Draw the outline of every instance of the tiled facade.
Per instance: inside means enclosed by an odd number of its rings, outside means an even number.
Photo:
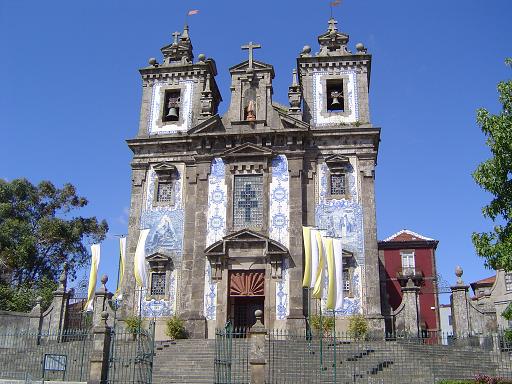
[[[134,154],[132,165],[132,195],[129,226],[126,279],[124,288],[123,315],[128,315],[140,307],[143,315],[164,320],[175,314],[183,318],[192,337],[213,337],[215,328],[224,326],[226,321],[241,322],[256,308],[264,309],[264,324],[292,329],[302,329],[308,316],[302,284],[303,265],[302,226],[317,226],[329,235],[342,238],[343,256],[349,270],[350,292],[335,313],[341,318],[357,313],[366,315],[373,329],[383,330],[379,284],[374,278],[379,272],[376,234],[374,184],[380,130],[370,123],[368,100],[371,57],[360,43],[354,53],[348,49],[348,35],[338,31],[335,20],[329,20],[329,30],[318,37],[320,52],[314,55],[308,46],[300,53],[289,94],[290,107],[285,107],[272,102],[273,67],[252,57],[231,68],[231,97],[229,109],[222,117],[217,114],[217,107],[222,100],[215,79],[217,68],[214,60],[201,55],[194,61],[188,26],[174,43],[162,48],[163,62],[150,61],[150,65],[140,70],[143,81],[141,121],[137,137],[127,141]],[[151,295],[151,286],[141,293],[130,276],[139,230],[150,228],[146,246],[148,273],[166,274],[165,289],[159,286],[157,298]],[[242,277],[252,271],[264,275],[264,295],[251,296],[250,290],[241,295],[231,289],[231,271]],[[337,183],[335,188],[329,188],[332,180]]]

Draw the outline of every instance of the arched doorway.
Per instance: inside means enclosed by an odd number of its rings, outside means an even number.
[[[252,326],[256,321],[254,313],[257,309],[264,311],[265,289],[265,270],[233,270],[229,272],[229,317],[232,323],[236,327],[240,327],[244,328]]]

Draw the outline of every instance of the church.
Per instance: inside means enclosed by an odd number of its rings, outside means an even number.
[[[215,79],[217,72],[215,60],[202,54],[194,57],[189,27],[173,34],[173,42],[161,49],[163,60],[151,58],[148,66],[140,70],[143,90],[139,129],[136,137],[127,141],[133,153],[130,214],[125,279],[123,283],[123,316],[138,314],[157,321],[157,334],[163,334],[166,320],[175,315],[184,320],[189,334],[196,338],[210,338],[229,321],[236,326],[251,326],[254,321],[254,311],[261,308],[266,328],[305,329],[308,311],[316,311],[307,290],[302,287],[304,256],[302,237],[302,226],[318,227],[331,236],[341,237],[343,248],[343,302],[334,313],[341,324],[351,314],[364,314],[373,330],[385,331],[381,305],[374,183],[381,129],[372,125],[369,110],[371,56],[362,43],[349,47],[349,35],[338,29],[337,20],[329,19],[326,32],[318,36],[318,50],[306,45],[298,55],[288,91],[289,106],[273,102],[274,67],[257,59],[259,44],[251,42],[241,47],[248,59],[230,68],[231,82],[227,112],[221,116],[217,110],[223,99]],[[149,230],[145,243],[148,287],[139,290],[133,277],[134,259],[140,231]]]

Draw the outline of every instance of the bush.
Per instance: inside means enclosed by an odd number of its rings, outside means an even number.
[[[136,316],[130,316],[124,319],[124,320],[127,331],[133,334],[137,334],[142,327],[143,321],[140,317]]]
[[[507,343],[512,343],[512,328],[510,328],[504,331],[504,338]]]
[[[328,317],[317,315],[312,315],[310,318],[310,324],[312,328],[318,332],[320,332],[323,334],[328,334],[333,330],[335,325],[335,321],[334,317]]]
[[[184,325],[184,321],[178,317],[174,315],[171,319],[167,320],[166,325],[166,335],[172,338],[173,339],[186,339],[188,336]]]
[[[368,331],[368,321],[362,314],[356,314],[349,317],[348,332],[350,336],[358,340],[365,339],[367,335]]]

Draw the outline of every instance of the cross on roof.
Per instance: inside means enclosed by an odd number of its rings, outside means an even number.
[[[249,50],[249,68],[251,68],[252,70],[253,64],[253,50],[261,48],[261,45],[259,44],[254,44],[252,41],[248,43],[250,44],[244,45],[243,45],[240,47],[244,50]]]
[[[329,31],[335,30],[334,31],[338,30],[336,26],[337,22],[334,18],[331,18],[328,23],[329,23],[329,29],[328,27]]]
[[[181,34],[182,33],[175,31],[177,32],[172,33],[172,35],[174,38],[173,44],[176,45],[178,44],[178,38]]]

